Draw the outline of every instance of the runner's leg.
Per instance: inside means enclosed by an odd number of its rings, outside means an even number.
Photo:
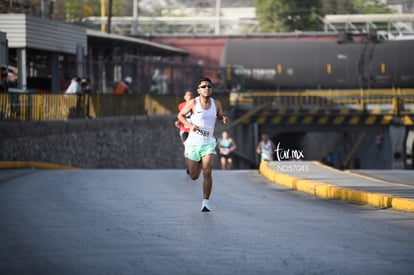
[[[189,174],[191,178],[191,179],[195,180],[198,179],[199,176],[201,171],[201,163],[199,162],[194,161],[187,158],[186,157],[186,161],[188,169]]]
[[[227,169],[226,168],[226,157],[222,156],[220,158],[222,171],[223,170]]]
[[[227,169],[230,170],[232,169],[232,163],[233,165],[232,158],[230,157],[228,158],[227,159]]]
[[[201,162],[203,174],[203,193],[204,199],[209,199],[211,193],[212,187],[212,169],[214,162],[215,155],[212,154],[208,154],[202,158]]]

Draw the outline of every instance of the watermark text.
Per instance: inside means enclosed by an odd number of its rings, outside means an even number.
[[[276,156],[278,161],[287,160],[299,160],[304,159],[304,154],[303,150],[294,150],[282,148],[280,147],[281,143],[282,142],[278,142],[277,146],[275,150]]]

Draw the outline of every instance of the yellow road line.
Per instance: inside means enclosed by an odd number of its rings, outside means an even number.
[[[78,169],[78,168],[70,166],[48,163],[32,161],[1,161],[0,164],[0,169],[5,169],[26,168],[31,168],[50,169]]]

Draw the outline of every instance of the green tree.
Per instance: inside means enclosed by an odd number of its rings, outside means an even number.
[[[346,0],[321,0],[322,12],[324,14],[350,14],[354,13],[354,9],[353,6],[352,1]]]
[[[378,14],[391,13],[391,10],[384,4],[378,0],[372,0],[368,1],[364,0],[352,0],[353,10],[354,8],[354,13],[369,14]]]
[[[321,22],[319,18],[320,14],[317,13],[321,11],[320,0],[310,0],[306,1],[296,0],[256,0],[256,16],[259,22],[259,29],[263,32],[279,32],[300,30],[303,31],[309,31],[321,29]]]
[[[59,18],[64,18],[65,20],[76,21],[81,21],[84,17],[91,16],[101,16],[101,0],[66,0],[64,1],[60,0],[60,2],[64,2],[64,9],[59,9],[59,14],[55,16]],[[115,16],[119,15],[122,2],[128,2],[125,0],[113,0],[112,14]],[[108,6],[109,0],[105,0],[105,10],[107,16],[108,14]],[[61,14],[63,11],[64,15]]]
[[[256,16],[259,22],[259,30],[262,32],[282,32],[299,30],[306,31],[314,31],[321,30],[322,24],[320,18],[327,14],[352,14],[359,13],[363,14],[374,13],[391,13],[390,9],[384,4],[378,0],[317,0],[256,0]]]

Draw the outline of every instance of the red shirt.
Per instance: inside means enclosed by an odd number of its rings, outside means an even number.
[[[120,81],[114,90],[114,93],[117,94],[126,94],[128,88],[128,84],[123,81],[121,81],[121,83]]]
[[[190,128],[189,128],[183,124],[181,122],[180,127],[180,131],[187,132],[187,134],[190,130]],[[181,110],[186,104],[186,102],[183,102],[179,104],[178,107],[178,111],[182,111]],[[190,117],[186,115],[187,120]]]

